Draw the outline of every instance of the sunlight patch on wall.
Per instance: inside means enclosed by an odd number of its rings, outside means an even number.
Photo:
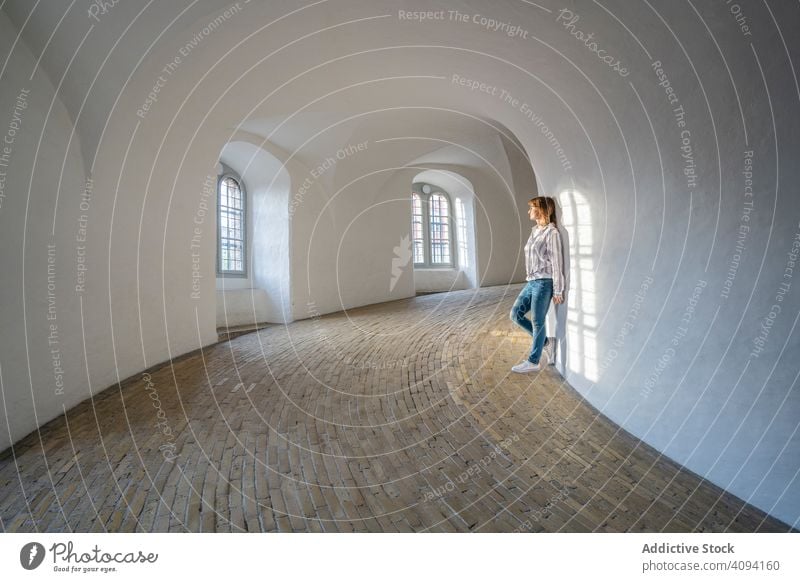
[[[593,233],[590,208],[586,197],[572,188],[561,192],[558,197],[562,212],[562,223],[569,237],[570,289],[573,291],[569,299],[572,307],[569,311],[567,319],[567,338],[568,356],[567,367],[574,373],[583,375],[587,380],[594,382],[598,380],[598,360],[596,334],[597,328],[597,306],[593,252]]]

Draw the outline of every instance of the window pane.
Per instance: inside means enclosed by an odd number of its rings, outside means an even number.
[[[424,263],[425,259],[424,254],[424,242],[423,219],[421,198],[418,194],[414,193],[412,195],[412,239],[414,258],[414,263]]]
[[[239,184],[236,180],[231,177],[227,177],[220,182],[219,199],[219,228],[220,260],[219,271],[224,272],[235,272],[244,273],[244,205],[243,194]]]
[[[469,262],[468,255],[466,221],[465,208],[463,200],[459,198],[456,201],[456,218],[457,228],[459,264],[462,268],[466,268]]]
[[[431,264],[451,264],[450,236],[449,211],[447,198],[440,194],[431,194],[429,206],[430,226]]]

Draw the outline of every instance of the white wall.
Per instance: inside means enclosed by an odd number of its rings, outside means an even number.
[[[61,20],[55,10],[37,10],[24,29],[0,84],[4,121],[41,52],[41,65],[31,84],[32,111],[46,112],[64,71],[64,81],[49,118],[47,139],[33,169],[40,114],[28,116],[2,209],[3,268],[14,284],[3,289],[2,368],[14,440],[88,393],[86,370],[95,390],[215,339],[214,219],[207,217],[201,226],[199,255],[193,258],[191,244],[202,203],[202,184],[240,124],[285,151],[293,197],[312,169],[342,147],[369,141],[368,149],[348,157],[312,183],[289,222],[290,318],[308,317],[310,300],[319,313],[413,295],[413,277],[405,273],[389,293],[392,249],[408,227],[409,203],[396,197],[415,175],[407,165],[441,149],[450,156],[430,163],[455,164],[460,144],[476,151],[507,129],[531,161],[540,192],[572,200],[573,224],[564,226],[572,254],[569,298],[559,311],[568,333],[560,371],[589,401],[627,430],[709,480],[789,523],[800,518],[797,367],[797,284],[785,276],[798,229],[797,166],[800,93],[790,66],[800,52],[788,23],[798,21],[796,4],[747,5],[752,34],[745,36],[724,3],[567,2],[580,19],[574,28],[593,32],[604,49],[623,60],[629,76],[616,74],[557,20],[558,12],[519,2],[448,1],[447,8],[520,25],[528,38],[512,38],[469,21],[413,22],[398,19],[398,9],[419,9],[411,2],[337,2],[311,6],[268,26],[297,7],[293,2],[247,3],[182,58],[144,118],[136,115],[166,65],[228,5],[214,0],[201,0],[179,18],[180,5],[162,2],[137,16],[145,2],[119,2],[79,45],[91,25],[82,10]],[[482,285],[523,280],[522,246],[529,230],[524,204],[531,195],[520,160],[507,153],[487,160],[513,187],[508,191],[496,187],[497,175],[476,168],[462,174],[475,186],[479,275]],[[70,400],[54,400],[46,340],[46,244],[55,237],[58,249],[58,307]],[[93,306],[80,326],[78,298],[72,289],[78,195],[91,167],[95,193],[90,213],[89,269],[84,297]],[[687,115],[681,128],[652,62],[660,61]],[[688,185],[680,137],[687,129],[698,182]],[[3,6],[18,31],[25,24],[30,3],[14,0]],[[504,90],[509,99],[454,83],[454,74]],[[744,152],[753,150],[753,197],[744,197]],[[730,275],[741,225],[750,226],[732,281]],[[4,17],[2,41],[7,48],[17,35]],[[56,192],[60,192],[55,236],[50,235]],[[192,272],[200,267],[199,293],[192,299]],[[73,127],[78,128],[65,159],[62,151]],[[27,205],[28,175],[36,176]],[[779,296],[780,283],[791,283],[788,294]],[[642,283],[653,279],[640,302]]]
[[[269,297],[264,289],[256,288],[239,288],[237,289],[223,289],[217,290],[216,316],[216,325],[218,329],[241,326],[250,326],[269,321]]]
[[[94,318],[93,307],[107,303],[101,292],[76,294],[75,288],[78,283],[78,261],[96,236],[97,228],[92,221],[79,223],[80,216],[92,214],[90,209],[80,209],[86,176],[77,140],[70,141],[72,126],[69,114],[55,94],[52,83],[36,65],[36,58],[18,38],[15,28],[4,13],[0,10],[0,54],[11,55],[2,72],[0,87],[0,228],[0,262],[3,274],[0,292],[0,385],[2,389],[2,413],[0,417],[0,450],[89,396],[84,360],[84,340],[88,351],[96,347],[91,337],[84,338],[81,332],[81,299],[86,307],[85,318],[87,325],[108,325]],[[77,241],[82,225],[89,231],[89,242]],[[99,276],[100,266],[92,265],[87,277]],[[91,208],[96,201],[89,198]]]

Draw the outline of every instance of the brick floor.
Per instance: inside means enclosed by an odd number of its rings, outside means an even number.
[[[535,531],[787,531],[789,527],[668,460],[603,417],[570,388],[552,366],[532,376],[509,373],[529,348],[529,338],[507,318],[520,285],[422,296],[269,327],[193,353],[149,371],[153,390],[146,390],[142,374],[110,388],[41,428],[0,455],[0,522],[6,531]]]

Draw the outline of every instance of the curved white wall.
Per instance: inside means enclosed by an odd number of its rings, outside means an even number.
[[[558,196],[571,254],[570,294],[560,313],[567,342],[559,370],[587,399],[620,425],[692,470],[791,524],[800,517],[797,363],[798,284],[793,280],[798,232],[797,167],[800,91],[791,65],[800,59],[800,46],[789,28],[800,8],[790,3],[747,4],[748,31],[743,31],[724,2],[567,2],[571,15],[552,3],[448,1],[442,19],[420,22],[403,18],[398,10],[419,10],[409,2],[329,2],[304,8],[289,2],[228,4],[203,0],[181,15],[179,3],[120,3],[94,24],[79,10],[66,16],[38,9],[26,25],[3,74],[1,111],[8,120],[15,98],[41,53],[41,66],[31,84],[31,111],[50,113],[47,145],[36,154],[38,114],[27,117],[0,213],[4,271],[15,284],[3,288],[2,375],[10,431],[2,431],[1,448],[88,394],[87,373],[94,390],[214,339],[214,219],[194,222],[203,209],[203,184],[238,125],[284,151],[292,190],[288,231],[292,319],[412,295],[414,281],[404,274],[389,293],[392,250],[408,227],[407,185],[418,170],[403,169],[416,160],[445,165],[459,163],[463,147],[477,154],[505,151],[468,175],[485,209],[476,208],[479,278],[484,285],[521,281],[530,171],[508,148],[518,141],[534,169],[539,191]],[[58,249],[57,292],[67,397],[56,400],[47,345],[47,245],[54,239]],[[88,171],[93,177],[86,284],[83,322],[73,286],[79,197]],[[1,40],[7,53],[31,6],[20,0],[5,4]],[[297,205],[291,204],[309,173],[342,148],[356,147],[311,182]],[[201,274],[196,291],[190,244],[200,226]],[[481,15],[520,28],[491,30],[482,24]],[[622,61],[618,72],[598,58],[594,48]],[[149,110],[138,115],[162,75],[165,80]],[[25,204],[31,170],[35,176],[30,205]],[[743,174],[752,150],[752,185]],[[448,156],[427,159],[449,141]],[[56,192],[59,196],[55,235],[51,234]],[[485,145],[504,133],[503,149]],[[358,265],[363,271],[358,283],[349,276]],[[578,37],[593,31],[594,44]],[[500,175],[511,187],[496,187]]]
[[[69,113],[55,94],[54,88],[8,18],[0,10],[0,54],[11,55],[0,72],[0,253],[3,275],[0,290],[0,387],[2,391],[2,413],[0,417],[0,450],[89,396],[84,355],[98,347],[81,333],[81,315],[83,308],[88,327],[108,325],[93,314],[93,307],[107,304],[101,288],[97,294],[84,291],[83,280],[87,277],[103,277],[103,265],[91,263],[96,230],[86,219],[100,194],[88,183]],[[113,359],[104,366],[113,371]],[[91,354],[86,359],[97,362]]]

